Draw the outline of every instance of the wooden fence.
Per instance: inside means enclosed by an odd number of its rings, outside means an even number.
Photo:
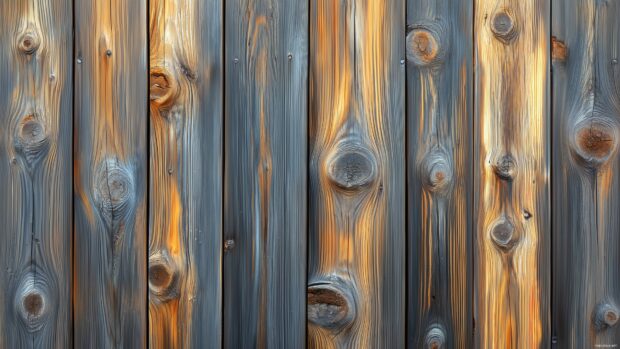
[[[620,153],[620,0],[5,0],[0,2],[0,331],[0,348],[173,348],[445,348],[611,348],[620,346]]]

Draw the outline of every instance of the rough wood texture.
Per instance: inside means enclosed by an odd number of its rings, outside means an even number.
[[[475,346],[482,348],[532,348],[548,346],[550,341],[549,301],[550,283],[550,214],[548,181],[550,160],[549,91],[550,36],[549,29],[549,2],[542,0],[521,1],[477,0],[475,10],[475,95],[474,196],[475,233],[474,254]]]
[[[473,140],[472,119],[473,115],[472,44],[472,1],[447,1],[409,0],[407,10],[408,33],[405,40],[408,62],[407,73],[408,205],[408,345],[413,348],[439,347],[450,348],[470,348],[472,344],[472,302],[471,293],[473,277],[471,270],[472,246],[472,224],[471,149]]]
[[[620,138],[620,67],[618,63],[620,45],[620,4],[616,1],[580,0],[554,0],[552,30],[555,39],[553,69],[553,141],[553,276],[553,336],[558,348],[616,347],[620,345],[620,327],[618,323],[620,299],[620,156],[617,151]]]
[[[405,55],[403,42],[405,35],[405,1],[352,1],[312,0],[311,5],[310,31],[311,35],[310,120],[311,124],[310,187],[308,322],[308,346],[319,348],[377,347],[400,348],[405,345],[405,189],[404,119],[405,73]]]
[[[74,338],[76,347],[116,347],[137,348],[146,347],[146,306],[147,302],[146,245],[147,141],[148,94],[146,0],[134,1],[113,0],[104,2],[92,0],[75,2],[75,56],[74,204],[75,214],[74,304],[75,309]]]
[[[307,2],[283,0],[231,0],[226,3],[225,12],[225,156],[224,231],[225,237],[224,274],[224,346],[232,348],[302,348],[305,344],[306,226],[307,148]]]
[[[222,1],[178,0],[150,0],[150,111],[151,129],[149,219],[150,224],[149,263],[149,345],[153,348],[215,348],[221,346],[221,318],[222,198],[222,14]]]
[[[0,1],[0,119],[0,257],[0,348],[69,347],[71,343],[71,209],[71,178],[72,77],[71,62],[72,43],[71,28],[71,1]]]

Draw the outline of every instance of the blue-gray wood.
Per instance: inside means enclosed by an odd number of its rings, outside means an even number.
[[[553,64],[553,234],[553,317],[552,326],[553,342],[557,348],[592,348],[617,347],[620,343],[620,328],[618,321],[620,309],[620,156],[617,151],[620,138],[620,31],[620,4],[616,1],[582,0],[554,0],[552,4]]]
[[[75,15],[74,156],[74,341],[77,348],[144,348],[147,341],[147,272],[147,214],[146,210],[147,174],[148,94],[146,0],[127,1],[113,0],[104,4],[95,0],[75,1]]]
[[[71,0],[43,1],[0,1],[0,242],[0,348],[63,348],[71,345],[71,249],[72,83],[71,57],[72,51],[72,19]]]
[[[150,143],[149,248],[149,347],[154,348],[217,348],[221,347],[222,317],[222,188],[223,156],[222,135],[223,75],[222,62],[223,10],[221,0],[150,0],[150,10]]]
[[[408,238],[408,321],[407,346],[413,348],[431,347],[466,348],[472,347],[472,243],[472,151],[473,133],[472,26],[473,22],[472,1],[450,1],[407,0],[407,19],[408,33],[405,41],[407,52],[407,118]]]
[[[224,332],[223,345],[227,348],[303,348],[305,344],[306,255],[307,109],[307,62],[308,10],[306,1],[270,0],[230,0],[225,5],[225,97],[224,248]]]

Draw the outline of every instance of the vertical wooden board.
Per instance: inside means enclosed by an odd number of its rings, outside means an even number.
[[[408,345],[413,348],[430,347],[467,348],[472,347],[472,252],[471,248],[472,224],[471,151],[473,139],[472,121],[473,111],[472,48],[473,8],[472,1],[448,1],[408,0],[407,7],[408,33],[406,39],[407,66],[408,226]]]
[[[618,324],[620,301],[620,163],[618,144],[620,137],[620,67],[618,63],[620,44],[620,4],[615,1],[575,0],[560,1],[554,0],[552,25],[553,41],[553,184],[553,336],[558,348],[617,347],[620,343],[620,328]]]
[[[71,1],[19,1],[0,1],[0,142],[0,238],[2,242],[0,249],[0,348],[69,347],[71,343],[71,157],[72,92],[71,87],[72,20]]]
[[[475,72],[474,213],[475,217],[474,270],[475,346],[483,348],[524,348],[547,347],[550,343],[549,299],[550,287],[550,256],[549,157],[550,139],[549,110],[549,3],[545,0],[520,1],[476,0],[474,18]]]
[[[147,293],[146,238],[147,142],[148,92],[146,1],[76,1],[75,6],[75,60],[74,198],[74,244],[75,248],[74,271],[74,339],[77,347],[125,347],[138,348],[146,346]]]
[[[226,2],[225,11],[225,152],[224,229],[225,248],[224,261],[224,347],[231,348],[257,347],[262,348],[302,348],[305,344],[306,229],[307,145],[307,65],[308,10],[306,1],[270,0],[234,0]]]
[[[154,348],[218,348],[221,344],[222,175],[222,50],[223,14],[221,1],[179,0],[150,0],[150,149],[149,242],[149,345]]]
[[[405,343],[405,233],[405,144],[404,140],[405,52],[404,48],[405,26],[405,1],[352,1],[312,0],[311,4],[310,41],[310,210],[308,304],[308,346],[319,348],[403,348]]]

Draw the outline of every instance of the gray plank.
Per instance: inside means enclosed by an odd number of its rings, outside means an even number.
[[[554,0],[552,4],[553,16],[552,24],[553,44],[553,178],[553,304],[552,309],[554,342],[558,348],[576,348],[609,347],[620,345],[620,327],[617,323],[620,312],[620,157],[617,150],[620,137],[620,67],[618,63],[620,44],[620,4],[615,1],[573,0]]]
[[[148,96],[146,0],[126,1],[114,0],[104,3],[92,0],[75,2],[75,83],[74,224],[75,257],[74,262],[74,339],[76,347],[139,348],[146,346],[147,315],[146,311],[147,279],[146,271],[147,225],[146,207],[147,171]]]
[[[407,0],[407,18],[408,34],[406,38],[407,56],[407,151],[408,237],[408,346],[412,348],[430,347],[467,348],[472,347],[472,288],[473,284],[472,263],[472,183],[473,103],[472,49],[473,7],[472,1],[449,1]]]
[[[224,236],[227,251],[224,255],[224,348],[264,347],[273,348],[303,348],[305,343],[306,225],[307,130],[307,3],[303,1],[271,0],[235,0],[226,2],[225,11],[225,147]]]
[[[71,189],[72,108],[71,31],[72,15],[70,1],[40,1],[36,2],[19,0],[0,2],[0,118],[0,266],[0,348],[67,347],[71,345]]]
[[[150,141],[149,250],[149,346],[153,348],[217,348],[221,346],[222,283],[221,262],[223,250],[222,237],[222,136],[223,130],[222,107],[223,101],[222,50],[223,16],[222,1],[180,0],[150,0]]]
[[[405,344],[406,229],[405,224],[405,54],[404,49],[405,27],[405,1],[352,1],[312,0],[311,4],[310,33],[310,99],[310,208],[308,316],[308,346],[315,348],[402,348]]]

